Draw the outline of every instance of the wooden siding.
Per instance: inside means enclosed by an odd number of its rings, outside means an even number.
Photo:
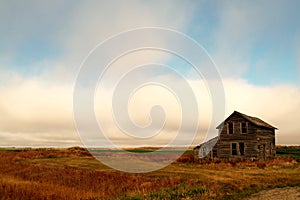
[[[274,158],[276,153],[275,144],[275,129],[270,128],[260,127],[254,124],[241,116],[237,114],[233,114],[224,121],[223,127],[219,127],[219,140],[216,144],[213,149],[214,153],[209,154],[209,157],[216,157],[224,159],[236,158],[243,159],[261,159],[265,160]],[[247,127],[247,133],[242,133],[242,123],[246,123]],[[233,133],[229,135],[229,129],[228,124],[233,122]],[[232,144],[235,143],[233,147],[237,147],[237,155],[232,155]],[[240,150],[240,146],[243,153],[243,156]]]
[[[259,159],[270,159],[274,158],[276,154],[275,139],[275,130],[269,129],[262,129],[262,128],[257,130],[258,149],[259,153]]]

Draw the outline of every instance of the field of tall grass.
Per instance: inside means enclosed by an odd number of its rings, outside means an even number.
[[[288,156],[296,158],[299,158],[300,160],[300,146],[279,146],[281,145],[277,146],[276,152],[278,156]]]
[[[195,159],[190,152],[185,154],[175,162],[167,167],[154,172],[142,174],[131,174],[117,171],[102,164],[91,156],[88,152],[80,148],[70,148],[68,149],[18,149],[0,150],[0,199],[109,199],[241,199],[261,190],[289,186],[300,186],[300,168],[299,159],[285,156],[269,161],[264,161],[254,162],[248,161],[240,162],[233,160],[227,162],[218,160],[208,161],[202,161]]]

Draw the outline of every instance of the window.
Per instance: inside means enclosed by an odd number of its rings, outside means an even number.
[[[244,155],[244,143],[239,143],[239,147],[240,155]]]
[[[243,142],[241,143],[231,143],[231,154],[234,156],[238,156],[236,155],[243,156],[245,155],[245,146]]]
[[[231,145],[232,155],[237,155],[237,143],[233,143],[231,144],[232,146]]]
[[[229,122],[228,125],[228,132],[229,134],[233,134],[233,122]]]
[[[242,134],[246,134],[247,132],[247,123],[246,122],[242,122],[241,125],[241,132]]]

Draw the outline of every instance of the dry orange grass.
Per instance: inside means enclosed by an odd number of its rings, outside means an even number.
[[[125,196],[134,193],[140,195],[144,195],[144,191],[149,190],[157,190],[162,187],[171,186],[180,182],[175,178],[155,178],[116,172],[105,172],[94,170],[79,169],[66,166],[51,166],[35,164],[26,162],[27,159],[35,159],[43,157],[50,158],[65,156],[75,156],[71,153],[67,152],[54,152],[32,151],[28,151],[24,152],[0,152],[0,196],[4,199],[87,199],[110,198],[120,196]]]
[[[84,149],[72,148],[73,149],[61,150],[41,149],[16,152],[0,152],[0,199],[117,199],[121,199],[133,197],[138,197],[141,199],[180,199],[184,198],[195,199],[227,199],[237,199],[262,189],[289,186],[300,185],[300,180],[299,173],[300,169],[299,164],[296,160],[288,157],[275,159],[270,161],[258,162],[253,162],[249,161],[241,162],[234,160],[226,162],[218,160],[210,161],[199,161],[189,154],[184,155],[178,159],[178,162],[158,171],[146,174],[134,174],[122,173],[108,168],[102,165],[92,157]]]

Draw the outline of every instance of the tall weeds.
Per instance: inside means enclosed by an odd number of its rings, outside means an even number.
[[[299,164],[295,159],[288,157],[281,157],[273,160],[256,162],[248,161],[241,162],[237,160],[225,161],[215,159],[211,161],[195,159],[192,154],[186,154],[179,158],[177,162],[162,170],[146,174],[131,174],[98,168],[87,168],[74,167],[62,162],[65,158],[70,158],[75,162],[83,158],[93,160],[89,153],[83,149],[77,148],[66,149],[68,150],[36,149],[17,152],[0,152],[0,200],[9,199],[81,199],[179,199],[183,198],[190,199],[221,199],[227,196],[231,198],[235,198],[234,194],[241,196],[255,192],[262,189],[295,185],[300,185]],[[56,165],[50,163],[55,161]],[[40,162],[44,160],[48,162]]]

